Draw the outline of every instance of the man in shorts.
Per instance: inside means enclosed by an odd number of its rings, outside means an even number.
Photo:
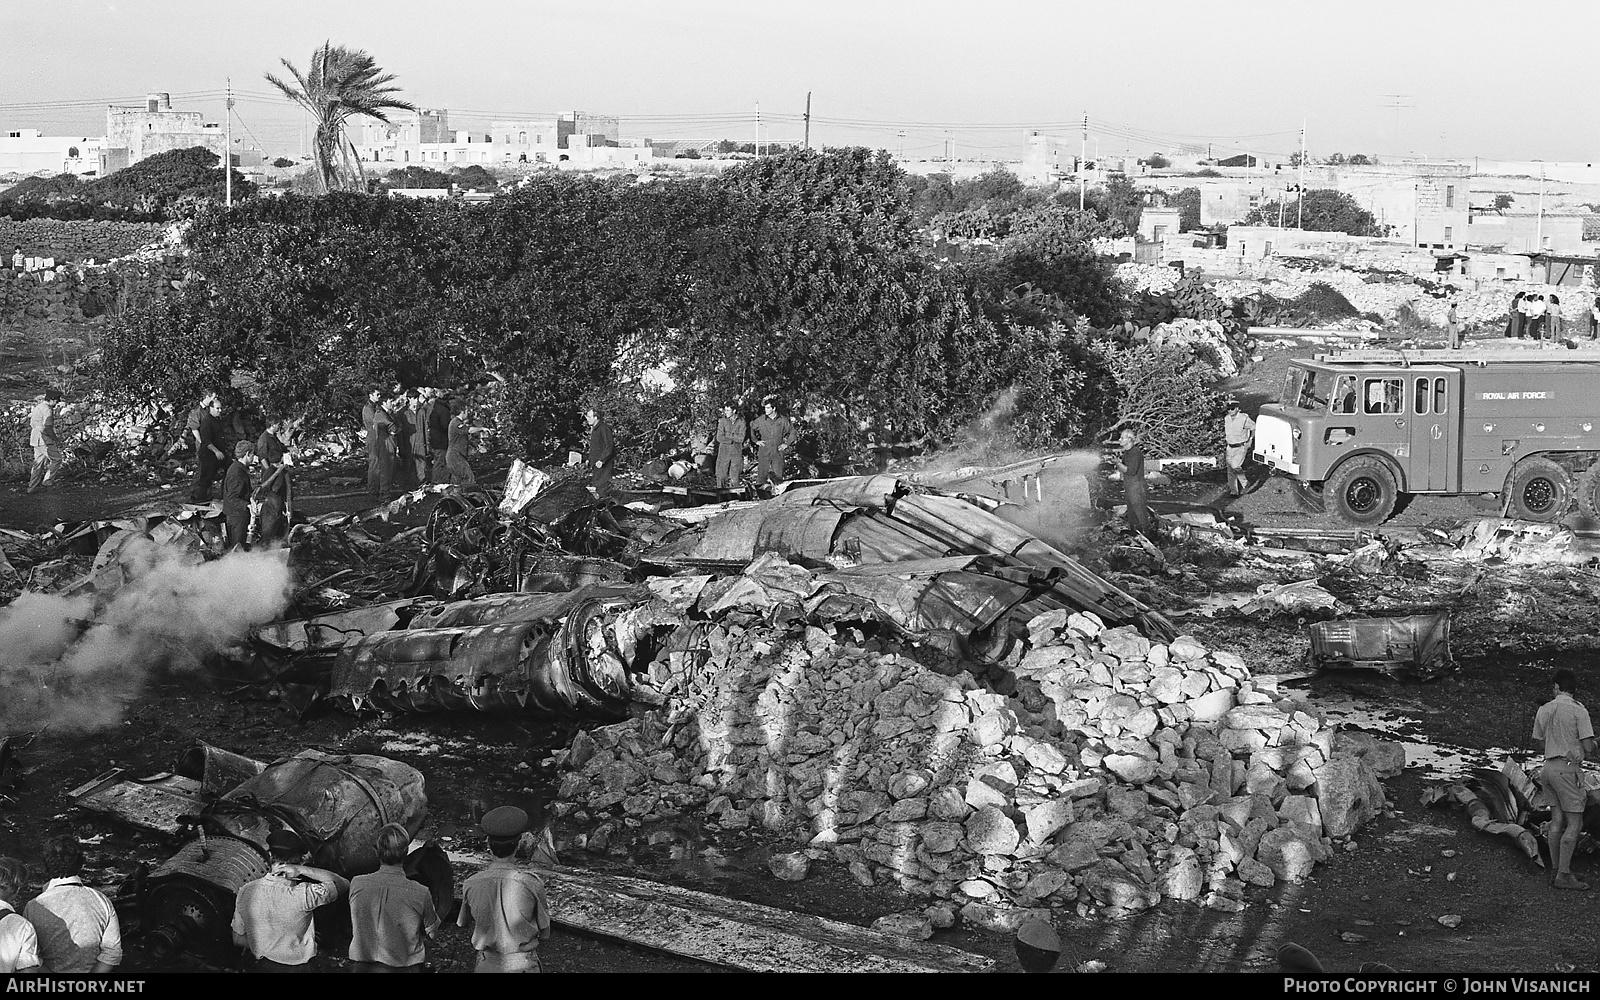
[[[1533,737],[1543,742],[1545,760],[1541,774],[1541,783],[1553,811],[1547,835],[1554,873],[1551,883],[1556,888],[1584,891],[1590,886],[1576,879],[1570,872],[1570,864],[1580,832],[1587,795],[1581,776],[1581,764],[1597,747],[1588,711],[1572,697],[1576,687],[1576,676],[1573,669],[1562,667],[1553,674],[1552,699],[1538,709],[1533,728]]]

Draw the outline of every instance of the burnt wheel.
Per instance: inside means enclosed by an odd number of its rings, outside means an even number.
[[[1572,479],[1565,469],[1555,462],[1545,458],[1533,458],[1520,463],[1512,476],[1509,488],[1508,507],[1512,516],[1520,519],[1541,522],[1553,522],[1559,520],[1569,508],[1574,492]]]
[[[1397,479],[1388,464],[1374,456],[1358,456],[1341,465],[1327,482],[1323,494],[1325,503],[1330,503],[1342,519],[1350,523],[1366,526],[1380,525],[1393,513],[1399,496]]]

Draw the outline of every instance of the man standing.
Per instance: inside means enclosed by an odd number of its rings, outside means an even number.
[[[15,271],[20,272],[24,271],[26,259],[22,247],[19,245],[14,248],[14,252],[11,259],[12,266]]]
[[[374,388],[362,410],[362,421],[366,437],[366,449],[368,460],[367,489],[380,499],[387,499],[393,490],[395,455],[392,419],[381,403],[381,392]]]
[[[1459,349],[1461,345],[1461,333],[1458,320],[1457,303],[1453,298],[1449,304],[1446,319],[1446,334],[1447,346],[1451,349]]]
[[[10,857],[0,857],[0,974],[31,973],[40,971],[41,966],[35,929],[27,919],[15,910],[15,902],[22,899],[28,887],[26,869],[22,862]]]
[[[585,415],[589,430],[589,435],[586,453],[586,463],[592,474],[591,484],[598,496],[608,495],[615,462],[615,444],[611,428],[595,407],[590,407]]]
[[[403,489],[413,485],[412,478],[415,467],[412,445],[414,425],[414,415],[409,398],[403,393],[392,399],[387,407],[391,415],[392,432],[396,453],[394,480],[397,486]]]
[[[195,503],[207,503],[221,463],[227,459],[221,445],[222,431],[219,419],[222,407],[219,399],[213,394],[204,403],[196,435],[197,447],[197,463],[195,477],[189,499]]]
[[[235,461],[230,465],[224,478],[221,499],[226,528],[223,551],[229,551],[236,547],[248,550],[248,533],[251,517],[250,506],[252,498],[251,469],[256,463],[255,447],[250,441],[238,441],[235,446]]]
[[[458,485],[475,485],[475,477],[468,460],[471,449],[471,442],[469,430],[470,411],[462,406],[450,418],[447,428],[447,446],[445,454],[445,463],[448,473],[448,482]]]
[[[52,485],[59,470],[61,458],[61,449],[55,428],[55,405],[61,398],[60,391],[53,388],[46,390],[43,397],[30,413],[30,443],[35,453],[27,493],[33,493],[42,485]]]
[[[1571,859],[1580,834],[1587,793],[1581,778],[1581,763],[1597,749],[1588,711],[1572,697],[1576,690],[1576,674],[1571,668],[1561,667],[1552,676],[1552,699],[1539,708],[1534,722],[1533,737],[1543,743],[1544,759],[1540,780],[1551,808],[1551,818],[1546,838],[1552,861],[1552,885],[1557,888],[1584,891],[1590,886],[1576,879],[1570,872]]]
[[[1120,430],[1119,441],[1122,452],[1119,462],[1123,477],[1128,524],[1144,535],[1155,525],[1148,505],[1145,477],[1145,464],[1143,452],[1135,432],[1130,427]]]
[[[296,836],[279,830],[268,841],[276,862],[267,874],[239,888],[231,927],[234,943],[256,958],[255,972],[312,972],[311,962],[316,953],[313,923],[314,910],[343,898],[350,884],[333,872],[290,861],[303,861],[307,857]]]
[[[429,420],[432,407],[432,390],[425,387],[418,390],[412,416],[411,451],[413,459],[416,481],[419,486],[427,486],[431,480],[432,458],[428,441]]]
[[[734,405],[725,403],[715,431],[716,457],[716,482],[720,489],[738,489],[741,484],[743,468],[743,451],[748,429],[744,417],[736,411]]]
[[[44,867],[50,878],[43,891],[26,905],[23,914],[36,931],[40,962],[47,973],[104,973],[112,971],[122,960],[120,925],[114,908],[104,894],[83,884],[80,876],[85,858],[75,839],[60,836],[49,841],[45,846]]]
[[[261,502],[258,537],[263,544],[269,544],[287,536],[290,505],[292,501],[292,489],[290,471],[293,461],[286,447],[287,423],[281,420],[269,425],[256,442],[255,449],[264,480],[253,492],[253,498]]]
[[[1249,456],[1255,428],[1255,420],[1241,411],[1237,398],[1230,394],[1226,399],[1225,433],[1228,488],[1231,496],[1242,496],[1248,489],[1248,478],[1244,471],[1244,465]]]
[[[450,396],[442,391],[435,399],[429,410],[427,424],[428,446],[432,461],[431,475],[434,482],[439,483],[449,482],[450,478],[446,460],[449,436],[449,426],[453,416]]]
[[[486,813],[481,821],[494,861],[465,881],[457,926],[472,928],[471,938],[478,955],[476,972],[487,973],[540,972],[538,945],[550,937],[550,917],[542,880],[534,873],[518,866],[511,860],[528,825],[527,813],[515,807],[503,806]]]
[[[757,448],[757,466],[754,483],[758,486],[771,482],[781,482],[784,478],[784,453],[793,442],[795,434],[792,424],[787,416],[779,415],[775,403],[770,399],[763,401],[763,416],[757,419],[750,429]]]
[[[380,829],[376,846],[381,868],[376,872],[355,877],[350,884],[350,902],[352,937],[349,952],[352,972],[421,972],[426,958],[425,939],[436,934],[441,922],[428,889],[408,877],[403,869],[411,838],[403,826],[392,822]]]

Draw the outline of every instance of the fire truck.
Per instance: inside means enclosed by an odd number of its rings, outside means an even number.
[[[1408,350],[1353,350],[1291,361],[1279,403],[1263,406],[1256,422],[1254,459],[1321,492],[1325,507],[1358,526],[1382,524],[1405,494],[1497,494],[1509,516],[1543,522],[1559,521],[1574,501],[1592,518],[1600,515],[1600,348],[1514,348]]]

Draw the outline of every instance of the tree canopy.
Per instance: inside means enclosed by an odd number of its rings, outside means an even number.
[[[0,214],[14,218],[109,219],[132,221],[168,221],[186,213],[202,202],[223,202],[226,182],[219,168],[220,156],[200,146],[156,154],[103,177],[85,181],[71,174],[27,179],[0,194]],[[233,170],[233,191],[236,201],[254,197],[255,185]]]
[[[1372,213],[1361,207],[1350,194],[1332,189],[1312,189],[1305,192],[1303,219],[1300,214],[1298,200],[1281,202],[1284,225],[1293,226],[1298,218],[1302,228],[1309,231],[1341,232],[1357,236],[1381,236],[1381,229]],[[1264,204],[1248,214],[1241,224],[1251,226],[1274,226],[1278,224],[1280,201],[1273,201]]]
[[[367,52],[332,45],[330,40],[314,52],[307,71],[303,74],[286,59],[281,60],[294,82],[290,84],[269,73],[264,78],[311,115],[317,124],[313,143],[318,180],[324,192],[364,189],[364,168],[343,131],[351,118],[364,116],[387,122],[386,110],[416,111],[415,105],[392,96],[400,89],[392,85],[397,76],[382,71]]]

